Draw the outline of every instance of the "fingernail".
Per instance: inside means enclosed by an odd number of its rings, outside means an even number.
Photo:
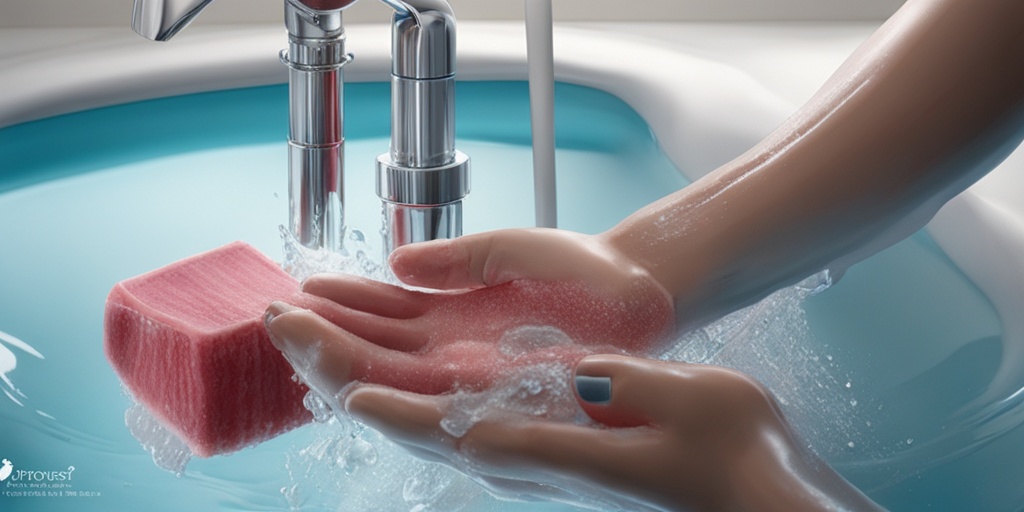
[[[310,332],[309,327],[301,318],[290,318],[268,325],[267,331],[273,344],[282,354],[291,366],[300,380],[326,397],[333,395],[337,390],[327,379],[320,375],[320,361],[322,356],[323,346],[322,342]],[[299,309],[289,305],[285,304],[280,307],[271,306],[268,310],[268,316],[276,316]]]
[[[275,301],[270,304],[264,314],[264,324],[269,327],[269,324],[277,317],[287,312],[296,310],[297,308],[281,301]]]
[[[295,367],[295,362],[303,362],[307,360],[310,346],[314,342],[303,322],[297,318],[293,322],[288,318],[274,324],[273,320],[286,313],[300,309],[283,302],[274,302],[269,306],[265,315],[266,328],[273,345],[284,354]]]
[[[332,408],[339,407],[338,394],[349,384],[347,368],[337,364],[326,364],[325,359],[330,348],[325,343],[316,324],[316,316],[312,314],[298,314],[284,317],[268,325],[267,331],[272,342],[292,367],[299,379],[315,392]],[[268,316],[275,318],[289,312],[302,310],[289,304],[276,302],[268,308]]]
[[[589,403],[596,404],[606,404],[610,402],[612,390],[610,377],[600,377],[577,375],[575,378],[575,385],[578,393],[581,399]]]

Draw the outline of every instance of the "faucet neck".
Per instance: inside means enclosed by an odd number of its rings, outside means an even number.
[[[342,20],[342,13],[341,9],[331,10],[316,10],[300,0],[285,0],[285,25],[291,39],[333,39],[345,36]]]
[[[403,9],[397,9],[393,17],[392,32],[392,74],[398,77],[422,80],[445,78],[455,75],[456,23],[454,13],[450,5],[445,0],[411,0],[398,2],[390,0],[383,0],[389,5],[400,4]]]
[[[131,28],[138,34],[155,41],[167,41],[187,26],[213,0],[134,0]]]

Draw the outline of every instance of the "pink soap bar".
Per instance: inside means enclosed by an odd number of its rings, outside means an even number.
[[[135,398],[190,446],[194,454],[203,457],[236,450],[263,441],[312,420],[302,402],[307,389],[292,379],[294,371],[270,340],[264,328],[263,315],[270,302],[280,300],[302,304],[298,282],[254,248],[238,241],[116,284],[106,302],[104,347],[107,359]]]

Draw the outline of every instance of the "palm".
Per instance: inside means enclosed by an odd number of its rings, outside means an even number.
[[[553,360],[571,364],[589,352],[644,353],[665,338],[673,326],[672,304],[658,287],[642,281],[634,282],[613,294],[581,282],[557,282],[522,279],[479,289],[439,293],[418,292],[350,276],[320,276],[306,282],[305,291],[331,300],[313,308],[333,325],[320,325],[317,329],[333,331],[321,334],[347,363],[348,379],[384,384],[416,392],[436,394],[461,386],[485,387],[509,367]]]

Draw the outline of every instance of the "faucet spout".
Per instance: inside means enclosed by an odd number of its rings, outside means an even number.
[[[345,53],[345,34],[342,21],[342,10],[356,0],[284,0],[285,22],[289,36],[289,48],[281,52],[281,59],[289,68],[289,229],[299,243],[307,247],[340,250],[344,231],[343,192],[344,119],[343,112],[343,81],[342,67],[351,60],[351,55]],[[132,27],[140,35],[158,41],[166,41],[186,27],[212,0],[134,0]]]
[[[352,59],[345,51],[345,37],[341,9],[327,10],[313,9],[310,5],[352,3],[335,0],[285,0],[285,22],[289,35],[289,49],[281,52],[281,59],[289,68],[289,219],[291,232],[300,244],[312,248],[342,249],[344,226],[344,83],[342,68]]]
[[[380,0],[395,10],[392,22],[392,131],[390,151],[377,158],[377,192],[384,204],[386,253],[408,243],[462,235],[462,203],[470,189],[470,157],[455,149],[455,16],[447,0]],[[342,10],[357,0],[284,0],[289,46],[279,56],[289,69],[289,229],[300,244],[312,248],[343,249],[344,219],[343,165],[344,159],[343,66],[353,58],[346,53]],[[213,0],[134,0],[132,28],[147,38],[162,41],[170,39],[196,17]]]
[[[188,25],[213,0],[136,0],[134,3],[131,27],[138,34],[155,41],[167,41]]]
[[[470,189],[470,161],[468,156],[455,149],[455,17],[450,5],[445,0],[381,0],[395,9],[392,26],[392,131],[390,151],[377,158],[377,192],[383,201],[385,218],[385,251],[389,252],[408,243],[461,236],[462,230],[462,202]]]

